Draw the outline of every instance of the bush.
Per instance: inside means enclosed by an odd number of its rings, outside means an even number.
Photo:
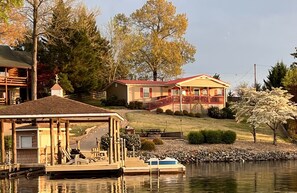
[[[183,116],[183,112],[180,111],[176,111],[175,110],[174,115],[179,116]]]
[[[154,138],[153,141],[154,144],[157,145],[163,145],[163,143],[162,139],[158,138]]]
[[[106,106],[126,106],[126,102],[125,99],[118,99],[117,96],[114,95],[109,98],[105,100],[106,99],[101,100],[101,104],[105,105]]]
[[[182,111],[183,115],[188,116],[189,114],[187,110],[184,110]]]
[[[236,133],[234,131],[226,130],[228,131],[224,131],[222,135],[222,142],[226,144],[233,144],[235,142],[236,138]]]
[[[189,117],[195,117],[195,114],[191,112],[191,113],[188,114]]]
[[[228,106],[229,107],[224,107],[224,108],[220,110],[218,107],[210,107],[208,110],[208,116],[213,118],[222,119],[226,119],[226,118],[230,119],[234,119],[234,115],[235,115],[231,108]]]
[[[141,147],[141,149],[147,151],[151,151],[155,150],[155,146],[154,142],[148,140],[144,140],[146,141],[142,142]]]
[[[168,115],[173,115],[174,114],[172,110],[168,109],[164,112]]]
[[[222,133],[224,133],[220,130],[207,130],[203,132],[202,132],[205,138],[205,142],[209,144],[218,144],[222,143]]]
[[[201,118],[201,113],[196,113],[194,116],[198,118]]]
[[[143,109],[143,103],[138,101],[131,101],[128,106],[129,109]]]
[[[235,118],[235,114],[232,109],[228,106],[228,107],[223,108],[222,110],[225,114],[225,118],[230,119],[234,119]]]
[[[200,144],[204,143],[204,134],[203,136],[202,132],[194,131],[190,132],[189,131],[188,137],[187,135],[189,143],[192,144]]]
[[[5,143],[4,141],[5,146],[5,150],[7,150],[7,151],[12,149],[12,136],[4,136],[4,139]]]
[[[164,112],[162,108],[157,108],[156,111],[157,114],[162,114]]]
[[[121,134],[120,137],[126,140],[126,147],[129,151],[133,151],[133,145],[136,152],[137,151],[141,148],[141,145],[140,136],[136,134],[132,135],[125,134]],[[102,135],[100,145],[102,149],[107,150],[109,147],[109,134]]]
[[[213,107],[208,108],[208,116],[214,118],[219,118],[221,116],[220,113],[220,109],[217,107],[211,106]]]

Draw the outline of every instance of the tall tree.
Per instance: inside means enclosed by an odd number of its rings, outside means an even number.
[[[285,88],[294,96],[293,98],[294,102],[297,102],[297,66],[296,68],[293,64],[290,69],[287,72],[282,82]]]
[[[270,90],[271,90],[273,86],[275,88],[278,87],[282,87],[284,86],[282,82],[282,80],[286,74],[287,70],[288,70],[286,66],[283,62],[277,62],[269,71],[269,73],[267,77],[267,80],[264,80],[265,89],[266,88]]]
[[[153,80],[173,77],[182,74],[182,66],[189,62],[193,62],[196,49],[184,39],[184,35],[186,31],[188,23],[185,14],[177,14],[176,9],[172,3],[165,0],[148,0],[144,6],[133,13],[128,17],[123,17],[124,21],[123,22],[128,28],[126,35],[131,37],[129,44],[125,47],[129,46],[133,48],[130,53],[128,59],[134,66],[135,72],[139,75],[147,76],[151,72]]]

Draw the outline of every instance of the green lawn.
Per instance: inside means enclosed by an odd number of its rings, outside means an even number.
[[[245,140],[252,141],[253,139],[249,125],[245,123],[236,123],[235,120],[225,119],[215,119],[207,117],[200,118],[196,118],[184,116],[175,116],[163,114],[157,114],[153,112],[143,111],[134,111],[126,113],[126,117],[129,122],[129,125],[136,129],[139,133],[142,129],[144,131],[150,129],[158,129],[168,131],[182,131],[186,136],[190,131],[209,130],[231,130],[237,132],[237,140]],[[257,139],[260,141],[272,141],[272,131],[268,127],[264,127],[257,130]]]

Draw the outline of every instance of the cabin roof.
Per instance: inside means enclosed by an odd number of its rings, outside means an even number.
[[[12,49],[8,46],[4,45],[0,45],[0,67],[13,67],[20,68],[31,69],[32,59],[31,53],[22,51],[18,51],[10,50]]]

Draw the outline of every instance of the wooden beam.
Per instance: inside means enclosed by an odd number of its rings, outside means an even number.
[[[69,121],[66,121],[65,123],[66,137],[66,150],[67,152],[70,146],[69,143],[70,138],[68,137],[70,136],[69,133],[69,125],[70,127]]]
[[[113,140],[114,154],[114,161],[116,162],[118,161],[118,157],[117,142],[117,128],[116,121],[117,120],[113,119],[113,134],[114,132]]]
[[[116,121],[117,136],[117,143],[118,141],[117,145],[117,149],[118,159],[117,161],[120,161],[120,151],[121,153],[120,146],[120,122],[118,121]]]
[[[15,164],[17,163],[17,157],[16,142],[16,125],[15,120],[13,120],[11,126],[12,124],[12,163]]]
[[[113,139],[112,141],[113,137],[113,119],[111,118],[109,118],[109,143],[110,141],[109,146],[109,164],[112,164],[113,162]]]
[[[7,68],[5,68],[5,104],[8,105],[8,92],[7,79]]]
[[[50,146],[51,152],[50,150],[51,154],[51,165],[54,165],[54,152],[55,154],[54,149],[54,130],[53,126],[54,122],[53,124],[53,119],[50,119]]]
[[[0,123],[1,137],[0,135],[1,141],[1,163],[5,163],[5,148],[4,133],[4,121],[2,120],[1,119]]]

